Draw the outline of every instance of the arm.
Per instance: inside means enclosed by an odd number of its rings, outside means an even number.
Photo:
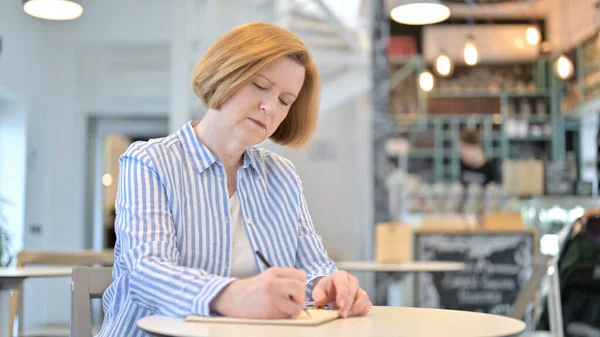
[[[330,275],[337,270],[335,264],[327,254],[322,242],[321,238],[315,231],[305,198],[303,191],[302,183],[299,177],[297,176],[299,195],[298,205],[299,209],[298,218],[298,244],[296,260],[296,267],[306,271],[307,277],[306,298],[312,301],[312,291],[314,287],[322,277]]]
[[[134,302],[157,313],[182,317],[190,314],[209,315],[209,303],[221,290],[234,280],[233,278],[218,277],[201,270],[179,266],[180,254],[177,248],[177,239],[167,193],[151,159],[139,148],[132,147],[120,158],[119,186],[116,204],[117,216],[115,225],[122,247],[119,263],[124,272],[129,278],[129,294]]]

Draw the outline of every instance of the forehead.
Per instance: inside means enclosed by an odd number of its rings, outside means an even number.
[[[295,60],[289,57],[283,57],[273,62],[266,67],[258,74],[265,77],[272,82],[283,91],[290,93],[297,96],[304,82],[305,72],[304,66]]]

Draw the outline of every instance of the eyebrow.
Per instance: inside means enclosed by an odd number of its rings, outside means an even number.
[[[263,75],[262,74],[258,74],[257,77],[260,77],[267,81],[272,85],[275,86],[275,83]],[[294,99],[294,101],[297,97],[297,96],[289,92],[282,92],[285,94],[292,96]]]

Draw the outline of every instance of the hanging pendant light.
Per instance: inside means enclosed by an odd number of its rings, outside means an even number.
[[[532,25],[530,25],[526,30],[526,38],[527,42],[531,45],[538,45],[541,39],[541,34],[539,30],[536,26]]]
[[[450,15],[450,9],[438,0],[401,0],[393,2],[397,5],[391,10],[390,15],[393,20],[399,23],[409,25],[424,25],[437,23],[446,20]]]
[[[74,0],[23,0],[23,8],[26,13],[31,16],[43,19],[52,20],[70,20],[75,19],[81,16],[83,12],[83,7]]]
[[[574,70],[574,67],[572,62],[568,57],[563,54],[555,61],[554,66],[554,71],[556,75],[557,76],[562,79],[566,79],[570,78],[573,74]]]
[[[447,77],[452,73],[454,69],[454,65],[453,62],[448,55],[444,52],[443,52],[436,58],[435,63],[435,68],[434,66],[435,71],[439,76],[443,77]]]
[[[435,84],[435,78],[432,73],[426,70],[419,75],[419,85],[421,89],[427,92],[431,91],[433,88]]]
[[[478,51],[473,38],[472,36],[469,36],[465,44],[463,52],[463,55],[465,63],[470,66],[477,64],[478,60]]]
[[[573,63],[565,54],[561,54],[556,60],[554,64],[553,70],[557,77],[564,80],[570,78],[574,72],[574,68]],[[566,2],[563,0],[561,0],[561,11],[563,15],[562,25],[567,28],[567,42],[570,35],[570,27],[568,19]],[[562,37],[561,40],[561,47],[565,47],[562,44]],[[564,33],[564,27],[562,32]]]

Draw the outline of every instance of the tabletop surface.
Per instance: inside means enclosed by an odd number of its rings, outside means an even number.
[[[368,316],[339,319],[314,327],[211,323],[186,322],[182,319],[156,315],[143,318],[136,323],[141,329],[154,334],[168,336],[194,337],[229,336],[260,337],[280,336],[291,337],[307,336],[314,337],[347,336],[358,337],[374,336],[441,337],[494,337],[517,336],[525,330],[526,325],[522,321],[502,316],[463,311],[400,307],[373,307]]]
[[[72,267],[7,267],[0,267],[0,278],[17,278],[40,277],[51,277],[68,276],[72,275]]]
[[[336,261],[335,264],[340,269],[350,271],[369,271],[392,272],[435,272],[458,271],[464,269],[464,263],[456,262],[430,261],[414,261],[402,263],[383,263],[368,261]]]

